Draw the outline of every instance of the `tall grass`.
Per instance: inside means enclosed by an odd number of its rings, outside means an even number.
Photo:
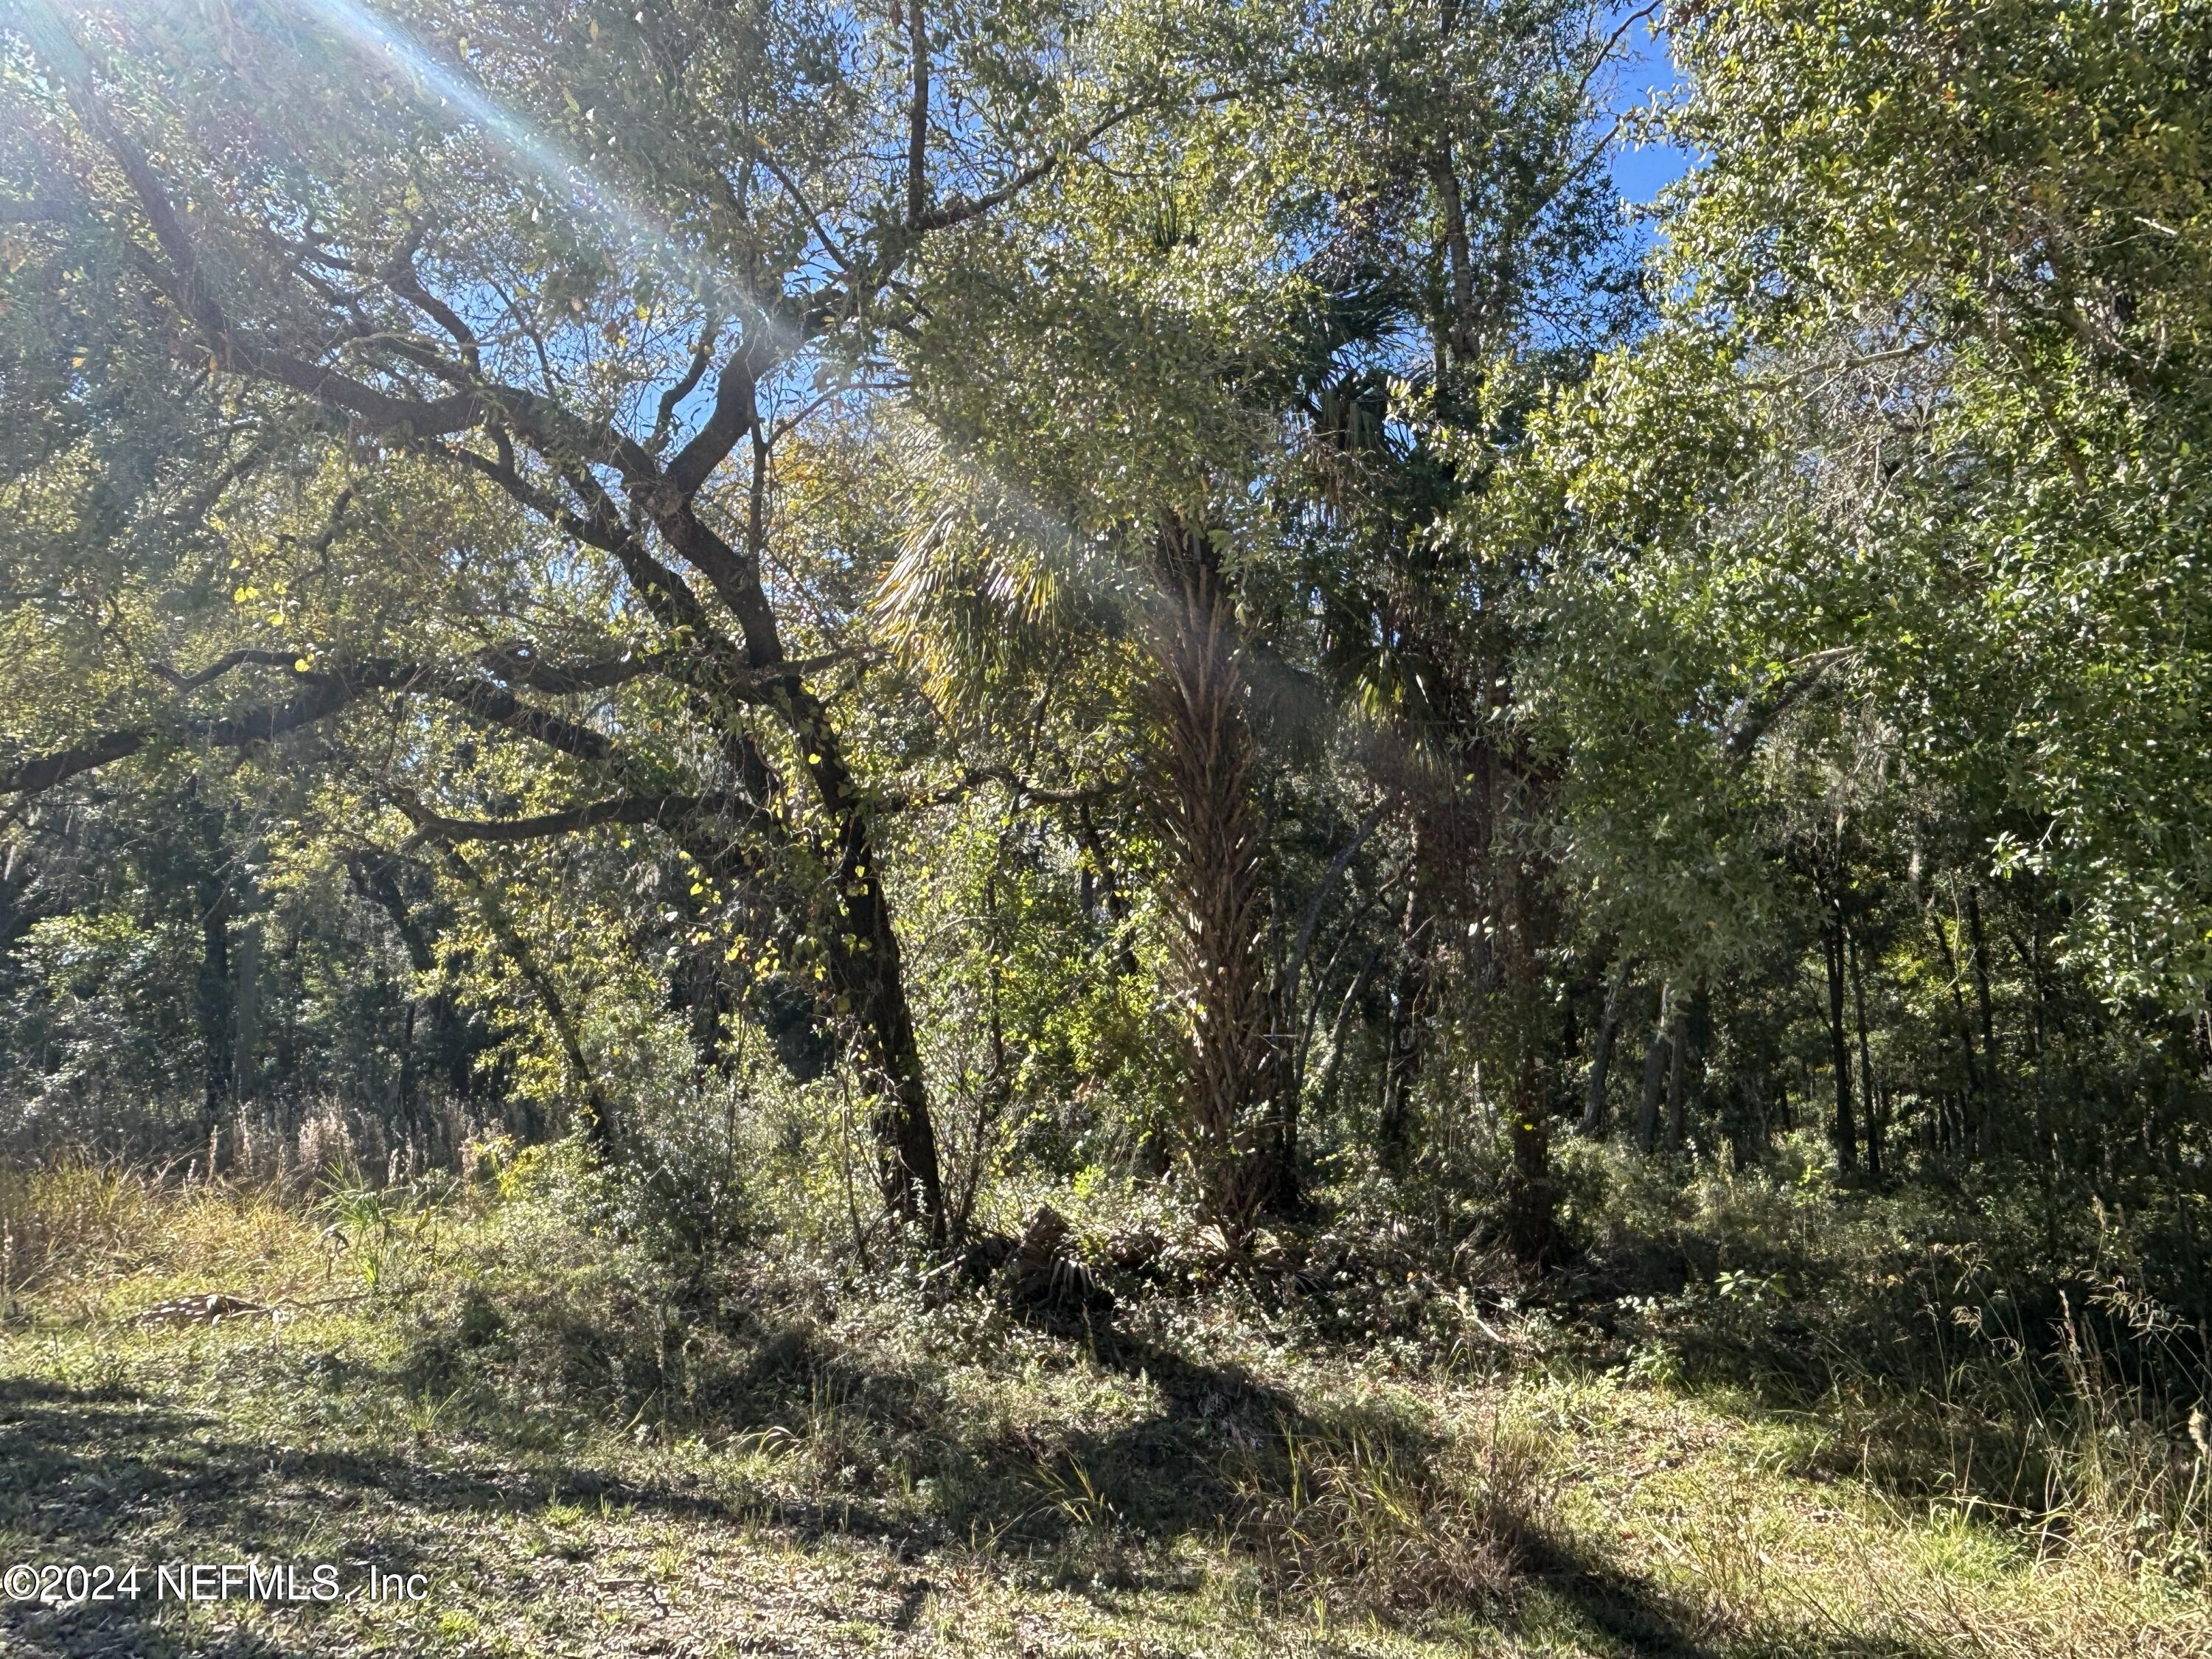
[[[1611,1157],[1577,1172],[1608,1217],[1595,1253],[1616,1275],[1646,1277],[1644,1292],[1623,1302],[1638,1366],[1652,1374],[1741,1384],[1775,1404],[1815,1412],[1827,1430],[1816,1461],[1912,1503],[1929,1502],[1992,1522],[2028,1540],[2041,1558],[2094,1557],[2102,1565],[2197,1585],[2212,1568],[2212,1390],[2204,1335],[2142,1291],[2144,1274],[2094,1200],[2083,1200],[2076,1237],[2053,1255],[2050,1239],[2072,1222],[2021,1214],[2019,1196],[1988,1194],[1978,1206],[1947,1205],[1926,1192],[1838,1193],[1808,1157],[1772,1170],[1682,1172]]]
[[[234,1115],[200,1146],[155,1160],[66,1148],[38,1161],[0,1161],[0,1311],[17,1308],[20,1299],[75,1289],[96,1290],[135,1275],[161,1282],[190,1276],[199,1288],[232,1288],[290,1257],[295,1268],[328,1254],[329,1224],[366,1243],[387,1243],[393,1231],[389,1218],[412,1200],[378,1196],[419,1183],[424,1162],[420,1146],[391,1138],[375,1118],[325,1103],[280,1119],[265,1112]],[[464,1141],[459,1150],[465,1165],[477,1143]],[[440,1137],[459,1131],[458,1120],[436,1131]]]
[[[1363,1408],[1288,1430],[1280,1446],[1241,1460],[1232,1483],[1238,1502],[1232,1540],[1258,1565],[1263,1589],[1282,1604],[1404,1615],[1448,1605],[1478,1606],[1508,1601],[1550,1531],[1558,1480],[1555,1462],[1543,1437],[1525,1425],[1495,1415],[1486,1425],[1431,1433],[1391,1413]]]
[[[164,1179],[161,1172],[129,1169],[115,1162],[70,1158],[33,1170],[0,1167],[0,1292],[11,1305],[19,1297],[104,1285],[135,1274],[165,1279],[189,1272],[215,1284],[228,1283],[312,1238],[306,1219],[282,1193],[264,1184]]]

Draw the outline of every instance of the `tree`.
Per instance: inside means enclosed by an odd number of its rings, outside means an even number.
[[[732,908],[795,918],[786,954],[821,984],[824,1017],[853,1023],[876,1088],[884,1202],[935,1230],[945,1215],[933,1133],[880,855],[877,803],[814,677],[857,648],[832,625],[795,654],[775,561],[779,461],[803,418],[866,398],[887,339],[923,313],[913,286],[921,250],[1048,177],[1121,118],[1142,87],[1073,84],[1058,69],[1065,20],[1049,9],[975,25],[908,5],[896,25],[829,9],[564,11],[550,30],[493,8],[429,8],[357,29],[250,8],[209,19],[127,6],[70,13],[19,7],[9,93],[31,195],[66,179],[68,200],[33,234],[98,254],[150,340],[208,368],[210,396],[249,401],[322,438],[322,495],[374,514],[459,514],[479,545],[416,544],[441,582],[367,618],[349,580],[393,550],[337,527],[323,550],[352,555],[341,578],[239,583],[240,605],[283,597],[239,645],[182,676],[167,702],[138,691],[131,719],[17,759],[0,783],[27,793],[169,745],[243,750],[334,720],[460,724],[532,760],[489,815],[483,775],[390,792],[417,843],[504,846],[623,826],[665,836]],[[205,700],[256,680],[272,691],[215,713]]]

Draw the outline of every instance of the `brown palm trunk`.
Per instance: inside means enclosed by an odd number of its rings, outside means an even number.
[[[1281,1204],[1295,1187],[1295,1123],[1284,1116],[1275,1096],[1272,1008],[1262,947],[1265,907],[1261,881],[1261,833],[1251,792],[1257,753],[1217,552],[1208,538],[1171,521],[1158,534],[1155,569],[1160,589],[1156,641],[1162,672],[1156,691],[1158,738],[1150,793],[1165,848],[1170,956],[1191,1024],[1183,1052],[1188,1091],[1182,1140],[1208,1212],[1224,1226],[1242,1230],[1264,1207]]]

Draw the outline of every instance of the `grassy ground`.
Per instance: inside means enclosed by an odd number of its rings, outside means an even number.
[[[2212,1607],[2179,1576],[2082,1528],[2064,1538],[1889,1480],[1841,1413],[1784,1406],[1756,1388],[1700,1385],[1540,1312],[1510,1313],[1433,1285],[1422,1319],[1347,1342],[1292,1305],[1232,1286],[1130,1298],[1109,1329],[1040,1331],[988,1298],[908,1271],[862,1273],[784,1249],[677,1273],[595,1232],[557,1189],[346,1197],[317,1209],[223,1188],[160,1191],[131,1178],[79,1170],[8,1187],[7,1322],[0,1337],[0,1564],[143,1565],[137,1599],[0,1602],[0,1651],[31,1654],[1217,1655],[2199,1656],[2212,1651]],[[185,1600],[158,1594],[157,1563],[335,1566],[336,1601]],[[215,1291],[263,1309],[208,1322],[168,1304]],[[421,1597],[368,1595],[369,1573],[421,1577]]]

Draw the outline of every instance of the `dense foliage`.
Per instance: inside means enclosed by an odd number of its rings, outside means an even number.
[[[746,1224],[748,1182],[785,1171],[863,1248],[977,1237],[1045,1188],[1116,1185],[1213,1224],[1232,1253],[1270,1225],[1355,1204],[1557,1263],[1607,1224],[1562,1141],[1619,1137],[1677,1171],[1760,1164],[1799,1131],[1826,1137],[1837,1176],[2031,1215],[2051,1273],[2118,1273],[2203,1317],[2212,939],[2203,453],[2212,443],[2212,10],[2195,0],[1698,3],[1670,14],[1684,93],[1632,118],[1698,159],[1644,222],[1609,188],[1617,19],[1573,0],[795,3],[14,3],[0,16],[0,1101],[27,1146],[132,1135],[221,1164],[298,1140],[320,1101],[373,1118],[396,1170],[495,1121],[531,1140],[579,1132],[687,1237]]]

